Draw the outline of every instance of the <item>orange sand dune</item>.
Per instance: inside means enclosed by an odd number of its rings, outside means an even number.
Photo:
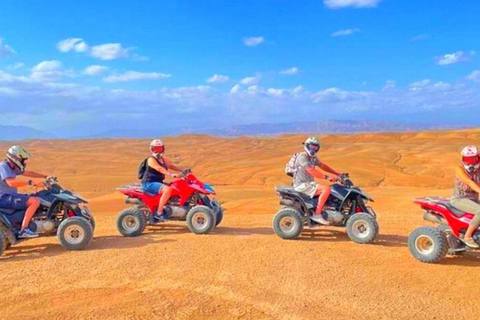
[[[271,220],[278,207],[278,200],[273,190],[274,186],[290,182],[283,169],[291,154],[300,150],[303,136],[221,138],[199,135],[165,138],[168,156],[176,162],[192,168],[201,179],[214,185],[226,211],[224,222],[209,236],[196,236],[189,233],[184,223],[169,223],[151,228],[139,238],[122,238],[114,226],[116,214],[126,205],[114,188],[134,181],[138,164],[148,153],[148,140],[58,140],[21,142],[34,155],[28,168],[58,176],[62,185],[89,197],[97,222],[94,241],[87,251],[69,252],[60,247],[55,237],[37,239],[19,244],[0,258],[0,319],[20,319],[27,316],[36,319],[201,319],[208,318],[231,319],[431,319],[470,319],[480,314],[476,298],[480,294],[479,281],[480,254],[469,253],[462,257],[448,258],[438,265],[421,264],[410,256],[406,243],[407,236],[416,226],[426,225],[418,208],[411,203],[412,197],[430,195],[449,195],[453,177],[453,166],[458,160],[458,152],[465,144],[480,143],[480,130],[378,134],[338,135],[322,136],[323,146],[320,158],[339,170],[348,171],[356,183],[372,193],[379,216],[380,234],[377,244],[364,246],[351,243],[342,229],[326,227],[304,232],[300,240],[284,241],[273,234]],[[10,143],[0,143],[0,149],[6,149]]]

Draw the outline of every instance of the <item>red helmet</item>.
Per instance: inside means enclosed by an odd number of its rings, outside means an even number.
[[[463,149],[461,153],[462,157],[462,163],[466,171],[470,173],[480,168],[480,154],[476,146],[468,146]]]
[[[163,143],[160,139],[154,139],[150,144],[150,149],[151,153],[155,156],[159,156],[163,155],[164,151],[165,151],[165,147]]]

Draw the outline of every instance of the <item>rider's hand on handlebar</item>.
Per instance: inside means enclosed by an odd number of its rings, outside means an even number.
[[[39,187],[43,187],[45,186],[45,182],[42,180],[34,180],[32,183],[33,186],[38,188]]]
[[[327,175],[327,180],[332,183],[333,183],[339,180],[339,177],[335,175],[331,174],[333,175]]]

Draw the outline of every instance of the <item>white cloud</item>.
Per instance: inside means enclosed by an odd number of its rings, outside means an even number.
[[[68,38],[57,43],[57,49],[62,52],[68,52],[72,51],[79,52],[83,52],[87,53],[91,56],[103,60],[112,60],[122,58],[130,58],[135,61],[148,61],[150,58],[138,54],[133,52],[136,49],[132,47],[125,48],[119,43],[107,43],[89,47],[85,41],[81,38]]]
[[[476,70],[474,71],[466,77],[468,78],[466,79],[472,80],[470,81],[479,82],[480,84],[480,70]]]
[[[395,89],[396,85],[395,81],[392,80],[388,80],[382,88],[382,91],[387,90]]]
[[[57,49],[62,52],[68,52],[72,51],[79,52],[85,52],[88,50],[88,46],[85,41],[81,38],[68,38],[57,43]]]
[[[241,84],[246,85],[253,85],[257,83],[257,78],[255,77],[247,77],[243,78],[240,82]]]
[[[99,75],[107,71],[109,68],[105,66],[97,65],[91,65],[87,67],[86,67],[83,73],[87,75],[92,76]]]
[[[230,90],[230,93],[237,93],[241,91],[241,86],[238,84],[234,85]]]
[[[337,9],[351,7],[357,8],[372,7],[376,7],[381,0],[324,0],[324,5],[332,9]]]
[[[419,34],[415,36],[410,40],[415,41],[420,41],[428,39],[430,36],[427,34]]]
[[[262,36],[258,37],[245,37],[244,36],[243,41],[246,46],[256,46],[264,42],[265,41],[264,37],[260,37]]]
[[[25,63],[18,62],[8,66],[7,69],[12,70],[16,70],[21,69],[25,67]]]
[[[16,53],[13,49],[13,48],[8,45],[3,43],[3,39],[1,37],[0,39],[0,58],[3,58],[11,56],[16,54]]]
[[[247,77],[243,78],[240,82],[240,84],[247,85],[254,85],[258,83],[259,82],[259,78],[256,76],[254,77]]]
[[[438,57],[436,57],[436,63],[439,65],[445,65],[454,64],[460,62],[465,62],[470,60],[475,54],[475,52],[473,51],[466,53],[462,51],[458,51],[450,54],[446,54],[442,56]]]
[[[350,29],[352,28],[347,28],[349,29],[344,29],[338,30],[334,32],[330,33],[331,37],[345,36],[350,35],[355,33],[360,32],[360,29],[356,28]]]
[[[280,71],[280,74],[287,75],[294,75],[298,73],[299,71],[300,70],[296,67],[294,67]]]
[[[129,52],[134,48],[125,48],[119,43],[109,43],[105,44],[99,45],[91,47],[90,55],[97,58],[104,60],[112,60],[120,58],[125,58],[129,56]]]
[[[131,118],[147,127],[152,127],[167,116],[168,128],[189,127],[196,123],[202,126],[214,127],[248,123],[308,121],[312,114],[321,115],[322,119],[363,119],[366,111],[375,120],[416,122],[435,121],[464,124],[479,123],[478,102],[480,98],[480,89],[476,83],[463,80],[451,83],[428,80],[417,81],[406,87],[392,87],[393,82],[387,82],[384,90],[347,90],[340,88],[322,88],[311,91],[300,87],[265,87],[255,84],[243,85],[237,84],[228,91],[203,86],[141,90],[112,90],[69,83],[61,83],[57,80],[37,81],[31,77],[17,76],[0,71],[0,114],[8,119],[12,125],[26,125],[48,130],[57,130],[59,136],[72,133],[93,134],[92,127],[100,131],[133,129]],[[56,61],[43,61],[31,71],[35,74],[56,73],[61,75],[67,73]],[[479,73],[472,73],[469,77],[474,80]],[[53,128],[49,125],[53,122],[59,123]],[[162,110],[161,116],[157,110]]]
[[[49,61],[43,61],[38,64],[32,68],[30,76],[31,80],[41,81],[45,81],[54,80],[60,78],[68,73],[62,70],[62,65],[60,61],[56,60],[51,60]]]
[[[162,79],[172,77],[170,76],[172,75],[168,74],[153,72],[148,72],[148,73],[133,71],[128,71],[122,74],[110,75],[104,78],[103,79],[104,82],[123,82],[141,80],[151,80]]]
[[[229,77],[227,76],[215,74],[214,75],[206,80],[206,82],[211,83],[221,83],[229,81]]]

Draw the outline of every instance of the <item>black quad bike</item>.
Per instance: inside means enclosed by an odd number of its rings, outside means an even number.
[[[29,228],[43,236],[57,235],[61,245],[70,250],[79,250],[83,249],[89,245],[93,238],[93,231],[95,227],[94,219],[87,206],[88,201],[80,195],[64,189],[59,185],[56,177],[46,178],[44,184],[46,188],[32,195],[39,198],[41,203],[30,223]],[[0,208],[0,257],[4,251],[22,240],[17,238],[25,214],[25,210],[13,210]]]
[[[353,241],[360,244],[364,244],[373,243],[379,232],[379,226],[376,218],[376,214],[372,207],[366,205],[368,201],[374,200],[364,191],[354,185],[346,173],[340,176],[338,181],[331,186],[331,194],[327,200],[322,214],[325,220],[330,221],[330,226],[339,227],[346,227],[348,237]],[[277,212],[273,220],[273,227],[276,234],[284,239],[293,239],[298,237],[305,226],[311,228],[320,225],[311,219],[311,216],[315,214],[315,210],[318,202],[318,197],[311,198],[304,194],[295,191],[293,187],[284,186],[276,187],[276,194],[281,197],[280,203],[283,207]]]

